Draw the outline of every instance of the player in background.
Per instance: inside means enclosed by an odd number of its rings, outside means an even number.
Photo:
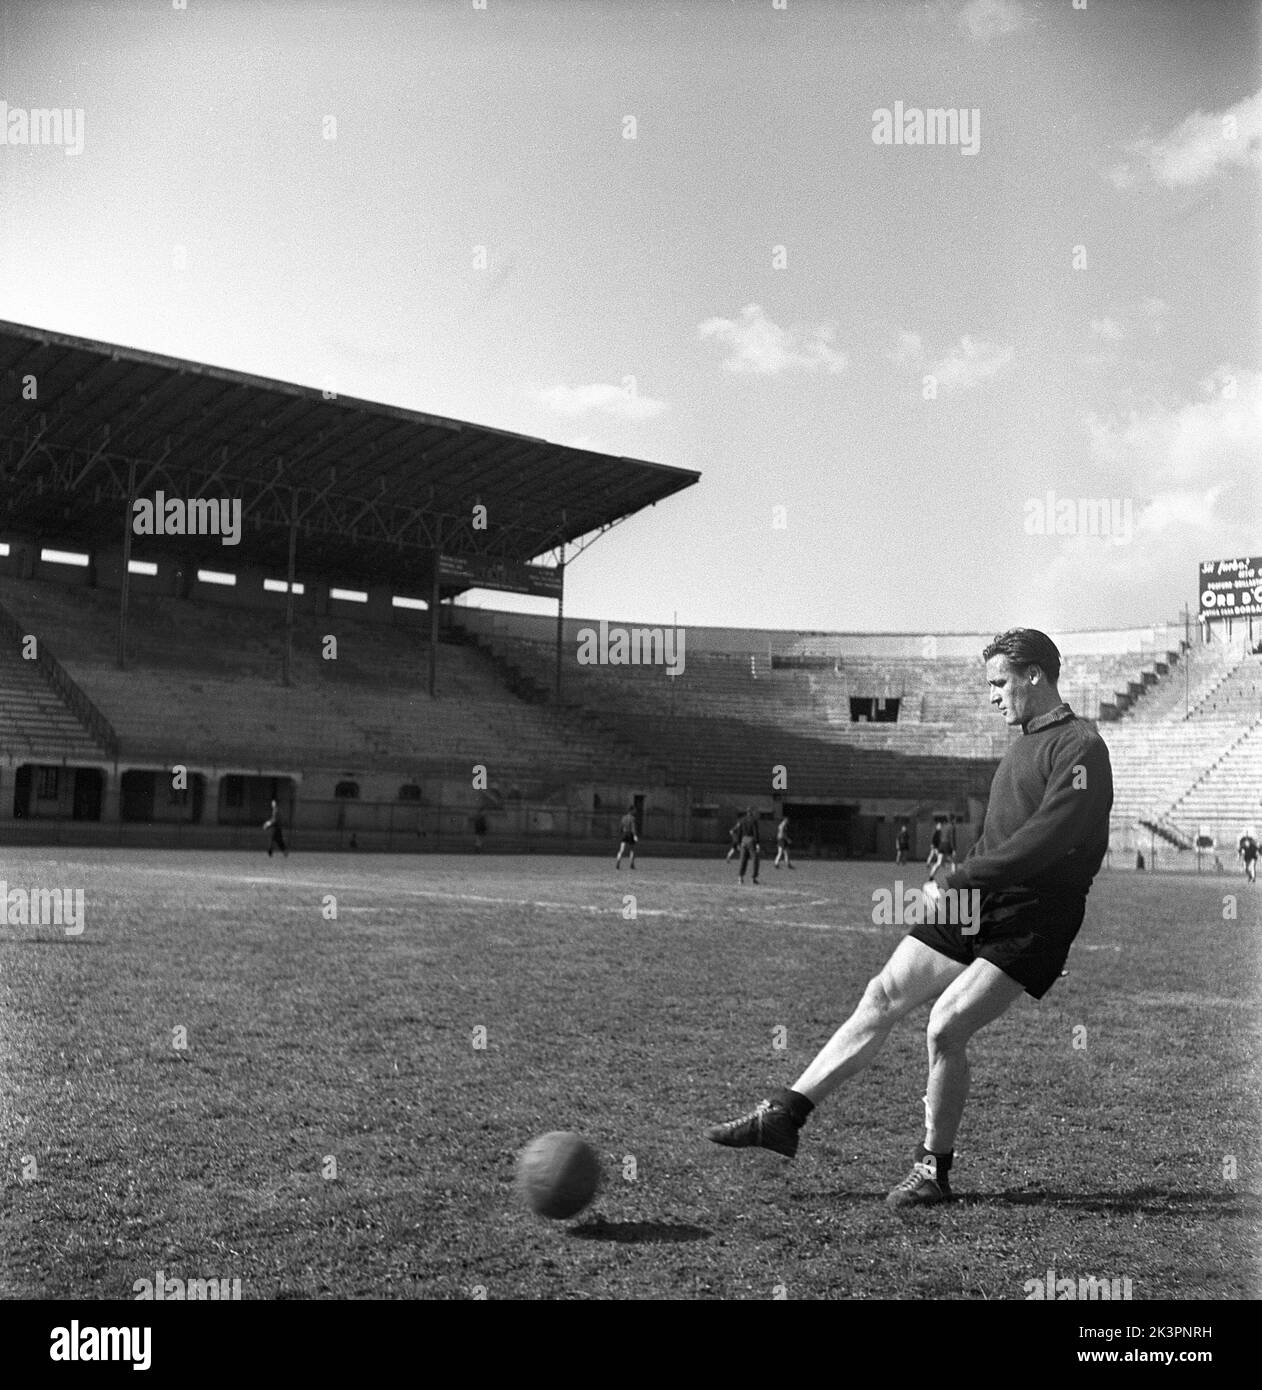
[[[942,832],[942,837],[938,847],[943,860],[949,865],[949,872],[954,872],[957,868],[955,830],[955,818],[952,814]]]
[[[1023,736],[1010,743],[993,778],[982,834],[958,869],[944,878],[949,898],[934,879],[923,888],[927,919],[912,928],[868,985],[857,1007],[790,1088],[776,1089],[749,1113],[706,1131],[711,1141],[731,1147],[764,1147],[793,1158],[802,1126],[817,1105],[871,1062],[899,1020],[932,1001],[927,1031],[929,1069],[925,1108],[926,1129],[909,1175],[886,1196],[894,1208],[951,1201],[949,1175],[971,1078],[966,1046],[975,1032],[1002,1016],[1024,991],[1039,1000],[1056,983],[1084,917],[1087,893],[1107,851],[1113,791],[1109,751],[1095,728],[1075,715],[1057,692],[1061,656],[1051,639],[1035,629],[1015,628],[999,635],[983,650],[990,701]],[[979,911],[966,926],[963,911],[949,911],[962,892]]]
[[[744,885],[746,869],[752,860],[752,881],[755,885],[759,882],[760,850],[758,819],[752,808],[746,808],[737,824],[740,847],[740,858],[738,866],[738,882]]]
[[[780,821],[777,828],[777,851],[773,866],[777,870],[780,866],[782,857],[786,869],[795,869],[790,860],[791,839],[789,833],[790,822],[786,814]]]
[[[932,880],[944,861],[941,848],[944,830],[944,822],[940,817],[935,819],[935,827],[931,837],[930,850],[926,860],[926,878]]]
[[[904,820],[901,824],[897,833],[895,844],[896,850],[896,865],[902,865],[910,852],[910,839],[908,823]]]
[[[271,810],[269,819],[263,823],[263,829],[271,831],[267,851],[268,857],[272,857],[274,849],[280,849],[285,857],[289,855],[283,833],[283,820],[277,802],[274,798],[271,802]]]
[[[635,808],[632,804],[621,819],[620,826],[620,842],[614,868],[619,869],[624,851],[629,852],[629,868],[635,870],[635,848],[638,841],[636,826]]]
[[[739,852],[740,836],[740,821],[738,820],[729,831],[729,849],[725,857],[725,862],[730,862],[735,855]]]
[[[1248,828],[1239,836],[1237,858],[1243,862],[1245,875],[1250,883],[1256,883],[1256,866],[1259,855],[1259,845],[1252,832],[1252,828]]]

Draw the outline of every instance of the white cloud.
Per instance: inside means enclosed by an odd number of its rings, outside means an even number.
[[[1011,32],[1032,22],[1031,18],[1016,0],[970,0],[957,12],[956,21],[973,39],[985,43],[998,36]]]
[[[782,328],[767,318],[760,306],[752,303],[741,310],[739,320],[712,317],[698,326],[698,338],[717,342],[729,351],[722,366],[732,372],[773,375],[795,368],[814,372],[822,367],[832,375],[844,371],[849,362],[846,354],[835,349],[836,325],[827,322],[788,329]]]
[[[1214,484],[1257,478],[1257,460],[1262,450],[1262,373],[1221,368],[1200,385],[1201,399],[1172,407],[1158,404],[1143,412],[1133,410],[1120,420],[1107,420],[1091,415],[1086,421],[1094,459],[1116,473],[1120,469],[1146,491],[1179,491],[1189,483],[1198,484],[1204,493]]]
[[[901,366],[915,365],[923,360],[924,350],[923,339],[920,334],[909,331],[900,331],[897,347],[888,354],[891,361]]]
[[[941,358],[928,367],[927,372],[937,379],[938,387],[943,390],[959,390],[968,389],[994,376],[1014,358],[1014,349],[974,339],[966,335]]]
[[[596,411],[636,422],[654,418],[669,408],[666,402],[638,394],[634,389],[609,383],[594,383],[580,386],[557,385],[534,392],[534,399],[559,414],[574,417]]]
[[[1193,399],[1155,403],[1108,418],[1089,416],[1084,420],[1097,476],[1094,482],[1049,479],[1063,496],[1079,490],[1131,507],[1134,519],[1132,543],[1117,546],[1090,534],[1056,538],[1053,556],[1041,537],[1030,549],[1031,566],[1016,599],[1055,614],[1064,627],[1078,623],[1085,595],[1100,606],[1104,621],[1120,624],[1170,620],[1187,598],[1195,608],[1195,564],[1205,559],[1255,553],[1262,520],[1262,503],[1256,483],[1258,454],[1262,447],[1262,373],[1222,367],[1199,386]]]
[[[1125,337],[1126,331],[1123,325],[1117,320],[1106,315],[1103,319],[1091,319],[1090,326],[1091,335],[1109,341],[1117,341]]]
[[[1159,493],[1148,500],[1141,509],[1136,524],[1136,530],[1156,536],[1176,528],[1186,528],[1209,532],[1218,530],[1221,521],[1215,510],[1223,487],[1215,486],[1207,489],[1195,490],[1175,490]]]
[[[1160,140],[1144,135],[1126,145],[1127,161],[1112,169],[1109,176],[1117,187],[1131,187],[1145,171],[1157,185],[1168,188],[1186,187],[1205,181],[1221,171],[1237,168],[1262,168],[1262,91],[1219,112],[1204,113],[1196,111]]]

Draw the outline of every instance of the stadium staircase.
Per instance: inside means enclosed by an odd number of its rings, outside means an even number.
[[[1113,762],[1115,786],[1114,821],[1135,823],[1180,849],[1191,849],[1203,825],[1223,844],[1244,826],[1262,824],[1262,658],[1231,647],[1210,645],[1195,650],[1189,669],[1175,668],[1157,690],[1124,719],[1104,730]]]
[[[107,720],[69,676],[43,640],[37,640],[35,659],[27,659],[23,654],[27,637],[35,634],[4,607],[0,606],[0,755],[36,759],[47,764],[110,759],[117,750],[117,736]]]

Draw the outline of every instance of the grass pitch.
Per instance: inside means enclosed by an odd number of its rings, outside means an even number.
[[[899,1028],[874,1064],[811,1118],[797,1160],[712,1147],[699,1133],[797,1076],[903,933],[872,922],[872,894],[902,873],[887,863],[806,863],[741,889],[724,861],[641,861],[634,874],[603,859],[244,854],[4,849],[8,886],[84,888],[87,930],[72,939],[55,927],[0,927],[0,1142],[3,1146],[0,1296],[133,1299],[140,1279],[240,1279],[242,1298],[797,1298],[1022,1299],[1035,1278],[1130,1278],[1135,1299],[1258,1297],[1259,1019],[1262,890],[1234,876],[1101,875],[1065,977],[1040,1005],[1026,998],[973,1042],[973,1091],[957,1150],[955,1207],[897,1215],[881,1199],[907,1169],[923,1118],[924,1010]],[[511,1188],[515,1153],[538,1132],[577,1129],[601,1153],[606,1181],[593,1206],[571,1222],[543,1222],[520,1207]]]

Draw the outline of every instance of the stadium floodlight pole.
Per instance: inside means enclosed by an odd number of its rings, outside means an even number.
[[[283,685],[289,687],[292,683],[292,659],[296,544],[298,521],[298,490],[296,485],[291,492],[291,498],[286,590],[286,621],[283,666]]]
[[[126,642],[130,573],[131,544],[133,531],[134,499],[136,484],[136,460],[133,455],[129,460],[127,498],[125,508],[125,519],[120,594],[117,654],[117,664],[120,669],[126,669]]]

